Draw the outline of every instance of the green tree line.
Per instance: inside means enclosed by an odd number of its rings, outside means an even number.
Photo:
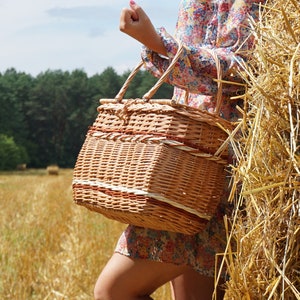
[[[16,71],[13,67],[0,74],[0,170],[14,169],[19,164],[25,164],[33,168],[42,168],[54,163],[62,167],[73,167],[89,126],[94,120],[97,114],[97,107],[101,98],[114,98],[129,75],[129,70],[120,75],[111,67],[107,67],[102,73],[90,77],[82,70],[67,71],[57,70],[50,70],[41,73],[36,76]],[[141,97],[153,86],[157,79],[145,71],[139,71],[129,86],[124,98],[136,98]],[[169,85],[164,84],[156,93],[155,98],[171,98],[173,88]]]

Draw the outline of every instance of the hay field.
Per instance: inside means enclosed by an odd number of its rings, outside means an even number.
[[[0,277],[0,299],[4,300],[9,299],[27,300],[31,299],[56,300],[70,299],[74,300],[85,299],[93,299],[93,287],[99,273],[112,252],[124,225],[107,219],[86,209],[73,204],[71,186],[72,170],[60,170],[59,175],[47,175],[46,170],[29,170],[21,172],[0,173]],[[169,286],[165,285],[154,294],[155,299],[170,300]]]

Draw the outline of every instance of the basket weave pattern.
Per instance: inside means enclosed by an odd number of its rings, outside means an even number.
[[[215,60],[218,76],[218,89],[215,115],[184,105],[180,105],[169,99],[150,100],[169,74],[183,50],[182,45],[166,71],[158,81],[142,99],[122,100],[128,86],[142,64],[138,65],[129,76],[115,99],[102,99],[98,108],[98,116],[88,132],[83,146],[80,152],[75,166],[73,182],[74,202],[102,214],[109,218],[125,223],[161,230],[165,230],[189,234],[193,234],[203,229],[214,213],[222,195],[225,181],[225,169],[228,154],[225,142],[232,127],[230,123],[220,118],[218,114],[221,105],[222,87],[220,64],[216,55],[212,51],[212,55]]]
[[[176,104],[172,105],[170,100],[152,100],[149,104],[139,100],[116,103],[112,100],[102,100],[102,104],[98,108],[99,114],[93,125],[89,130],[75,167],[73,183],[74,197],[76,203],[98,212],[108,217],[122,222],[156,229],[173,231],[192,234],[202,229],[214,213],[221,197],[225,178],[224,166],[226,165],[227,152],[226,146],[221,156],[213,156],[227,137],[227,133],[216,124],[221,122],[222,127],[228,128],[230,124],[212,115],[201,111]]]

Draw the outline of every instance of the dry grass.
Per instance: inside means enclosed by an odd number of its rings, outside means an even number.
[[[234,254],[229,247],[226,257],[230,279],[227,285],[226,299],[246,300],[269,299],[300,299],[300,137],[300,20],[299,16],[300,6],[299,1],[291,0],[275,0],[268,1],[264,16],[254,27],[257,40],[257,45],[249,65],[244,66],[245,78],[249,84],[249,89],[246,95],[246,111],[243,120],[240,124],[242,137],[235,145],[235,152],[239,163],[234,170],[234,187],[241,187],[232,192],[241,192],[239,197],[236,201],[236,212],[230,238],[236,242],[237,250]]]
[[[68,299],[76,300],[83,299],[92,299],[94,284],[102,268],[112,252],[124,225],[107,219],[86,209],[73,204],[71,186],[72,170],[60,170],[59,176],[49,176],[46,171],[36,171],[28,170],[17,173],[0,173],[0,263],[1,267],[0,278],[0,299],[7,300],[16,299],[20,300],[39,299],[59,300]],[[170,299],[169,286],[164,286],[155,293],[155,299]]]

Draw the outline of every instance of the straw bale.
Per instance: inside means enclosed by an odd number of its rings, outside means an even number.
[[[22,171],[26,170],[27,166],[27,164],[18,164],[16,167],[16,168],[18,171]]]
[[[242,74],[249,87],[245,96],[245,108],[242,119],[239,125],[241,138],[232,137],[233,147],[238,162],[233,168],[233,187],[230,199],[235,205],[234,214],[230,222],[231,228],[228,233],[228,245],[223,261],[226,265],[229,277],[226,287],[225,299],[300,299],[300,94],[300,0],[274,0],[268,1],[258,23],[252,25],[257,42],[251,59],[244,65]]]
[[[59,175],[59,167],[56,165],[50,165],[48,166],[47,167],[47,171],[48,175]]]

